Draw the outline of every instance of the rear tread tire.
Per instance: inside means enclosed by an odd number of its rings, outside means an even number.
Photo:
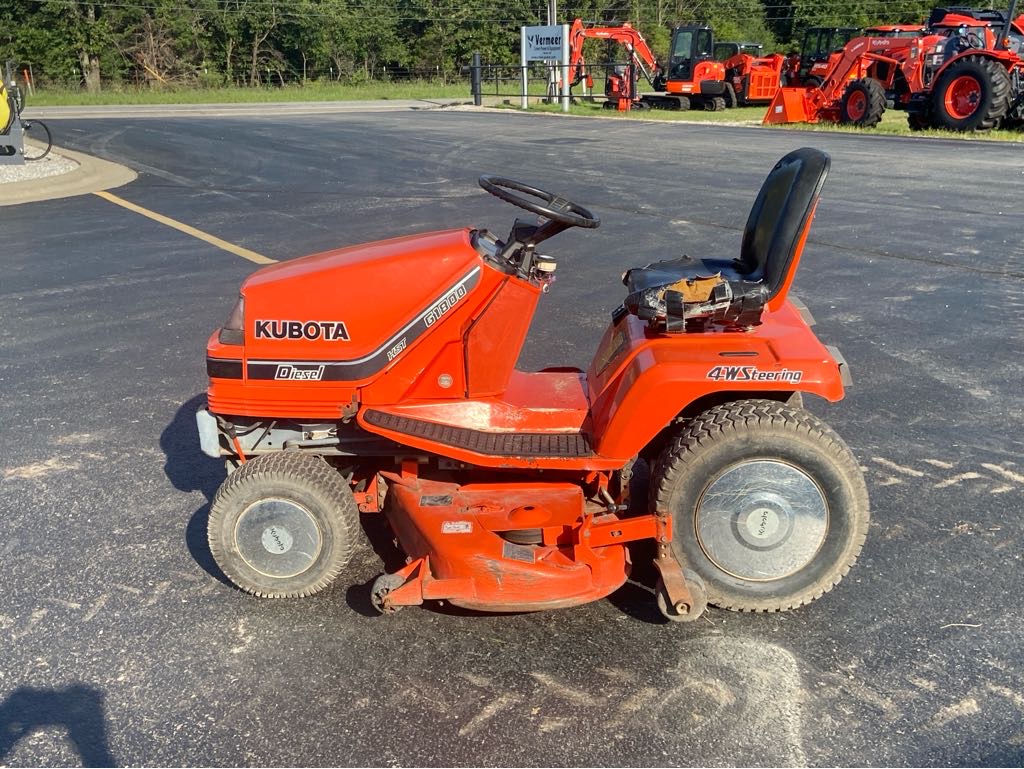
[[[321,457],[297,452],[280,452],[258,456],[248,461],[228,476],[215,495],[209,514],[208,537],[211,554],[226,576],[240,589],[262,598],[292,598],[309,596],[321,591],[331,584],[348,564],[361,534],[358,507],[345,477]],[[271,496],[294,499],[308,509],[317,521],[322,539],[322,550],[315,563],[304,572],[289,578],[274,578],[256,571],[246,563],[234,542],[234,531],[238,518],[254,501]]]
[[[983,56],[971,56],[953,64],[940,77],[933,90],[932,111],[936,127],[962,132],[990,130],[998,126],[1009,110],[1010,102],[1011,81],[1006,69],[991,59]],[[945,94],[950,84],[961,75],[973,76],[981,84],[982,94],[978,109],[972,114],[964,118],[959,118],[946,111]]]
[[[745,400],[719,405],[688,421],[682,431],[664,449],[654,469],[650,487],[651,509],[673,514],[675,535],[672,544],[681,562],[700,576],[706,587],[708,603],[733,611],[754,612],[786,611],[811,602],[832,589],[848,573],[862,550],[869,524],[869,506],[866,486],[857,460],[838,434],[809,412],[772,400]],[[830,530],[815,559],[794,574],[772,582],[754,582],[734,577],[720,570],[702,550],[695,531],[696,504],[711,478],[736,461],[773,456],[750,451],[749,446],[759,441],[785,445],[811,463],[821,463],[836,486],[830,488],[835,504],[830,504]],[[813,469],[791,457],[784,457],[807,473]]]

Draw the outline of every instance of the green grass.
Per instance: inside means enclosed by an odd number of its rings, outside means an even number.
[[[648,109],[625,112],[604,108],[602,102],[584,102],[580,101],[570,104],[570,114],[582,116],[597,116],[622,119],[636,119],[687,122],[714,122],[759,124],[766,109],[759,107],[750,107],[714,112],[699,110],[683,111]],[[555,113],[562,113],[561,103],[549,104],[531,98],[528,111]],[[500,108],[519,108],[519,97],[504,97],[508,104],[494,104]],[[484,101],[485,106],[495,100],[493,96],[489,101],[485,93]]]
[[[683,122],[740,124],[755,126],[760,125],[768,106],[738,108],[717,112],[698,110],[679,111],[661,110],[635,110],[626,112],[604,109],[600,103],[577,102],[570,106],[570,115],[597,116],[624,119],[638,119]],[[984,133],[959,133],[939,130],[911,131],[907,123],[906,113],[898,110],[887,110],[878,126],[868,129],[825,122],[814,124],[790,124],[783,126],[772,126],[770,130],[790,130],[819,131],[924,137],[970,140],[994,140],[1024,143],[1024,130],[996,130]],[[529,111],[561,114],[561,104],[545,104],[531,100]],[[512,98],[509,105],[496,105],[508,108],[518,108],[519,98]]]
[[[953,139],[969,141],[1002,141],[1024,143],[1024,131],[1017,129],[1002,129],[976,133],[970,132],[964,133],[940,130],[912,131],[908,126],[906,113],[898,110],[886,110],[879,124],[872,129],[865,129],[825,122],[816,124],[794,124],[779,127],[797,130],[810,130],[851,133],[860,133]]]
[[[289,85],[281,87],[231,88],[159,88],[109,87],[97,94],[89,94],[83,91],[66,89],[39,89],[27,100],[31,107],[125,105],[240,103],[367,100],[400,99],[462,98],[471,101],[468,83],[445,84],[440,81],[423,80],[398,83],[373,82],[362,85],[346,85],[330,83],[310,83],[306,85]]]

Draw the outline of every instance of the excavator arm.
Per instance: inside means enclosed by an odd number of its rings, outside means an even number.
[[[652,82],[658,64],[656,58],[640,32],[628,23],[618,27],[586,27],[581,19],[577,18],[572,25],[569,38],[570,58],[570,66],[569,71],[570,83],[574,85],[580,82],[586,75],[586,65],[583,52],[585,39],[598,39],[609,40],[623,46],[628,52],[633,63],[648,82]]]

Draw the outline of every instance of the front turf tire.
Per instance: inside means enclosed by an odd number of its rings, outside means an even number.
[[[651,507],[673,516],[673,546],[684,567],[692,569],[705,583],[709,604],[736,611],[769,612],[788,610],[810,602],[832,589],[852,567],[865,541],[869,519],[868,493],[858,463],[842,439],[824,423],[804,410],[769,400],[744,400],[715,407],[688,421],[680,434],[665,447],[655,467],[651,484]]]
[[[254,457],[230,474],[218,491],[211,506],[208,524],[209,546],[214,559],[227,577],[242,590],[263,598],[307,597],[326,588],[349,563],[360,531],[358,509],[346,479],[321,457],[293,452],[280,452]]]

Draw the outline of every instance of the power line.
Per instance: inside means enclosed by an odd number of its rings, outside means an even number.
[[[74,7],[96,4],[101,10],[107,8],[126,8],[144,10],[192,11],[198,13],[241,13],[250,8],[272,9],[279,14],[318,18],[334,16],[335,12],[318,10],[314,5],[301,10],[279,0],[240,0],[236,3],[205,7],[201,4],[145,2],[117,2],[109,0],[95,3],[86,3],[79,0],[27,0],[39,6]],[[339,12],[365,10],[376,13],[401,14],[400,18],[419,19],[439,18],[444,19],[464,18],[467,11],[479,20],[506,20],[508,3],[480,4],[462,4],[463,12],[456,12],[454,8],[451,15],[425,16],[421,14],[410,15],[409,9],[399,9],[399,3],[376,3],[363,0],[354,0],[333,9]],[[812,5],[816,14],[836,10],[849,14],[869,10],[883,10],[894,13],[915,12],[925,7],[926,11],[934,4],[929,0],[905,0],[901,3],[884,0],[860,0],[851,8],[849,0],[822,0]],[[785,2],[772,4],[760,2],[761,11],[783,10],[787,11],[804,10],[801,5]],[[688,13],[697,14],[714,3],[709,0],[697,0],[685,8]],[[515,18],[539,18],[547,12],[543,9],[529,11]],[[710,7],[716,16],[730,16],[728,7]],[[750,14],[730,3],[735,18],[745,18]],[[440,3],[425,2],[424,6],[435,13]],[[606,11],[596,11],[589,15],[605,15]],[[632,6],[631,2],[624,2],[622,6]]]

